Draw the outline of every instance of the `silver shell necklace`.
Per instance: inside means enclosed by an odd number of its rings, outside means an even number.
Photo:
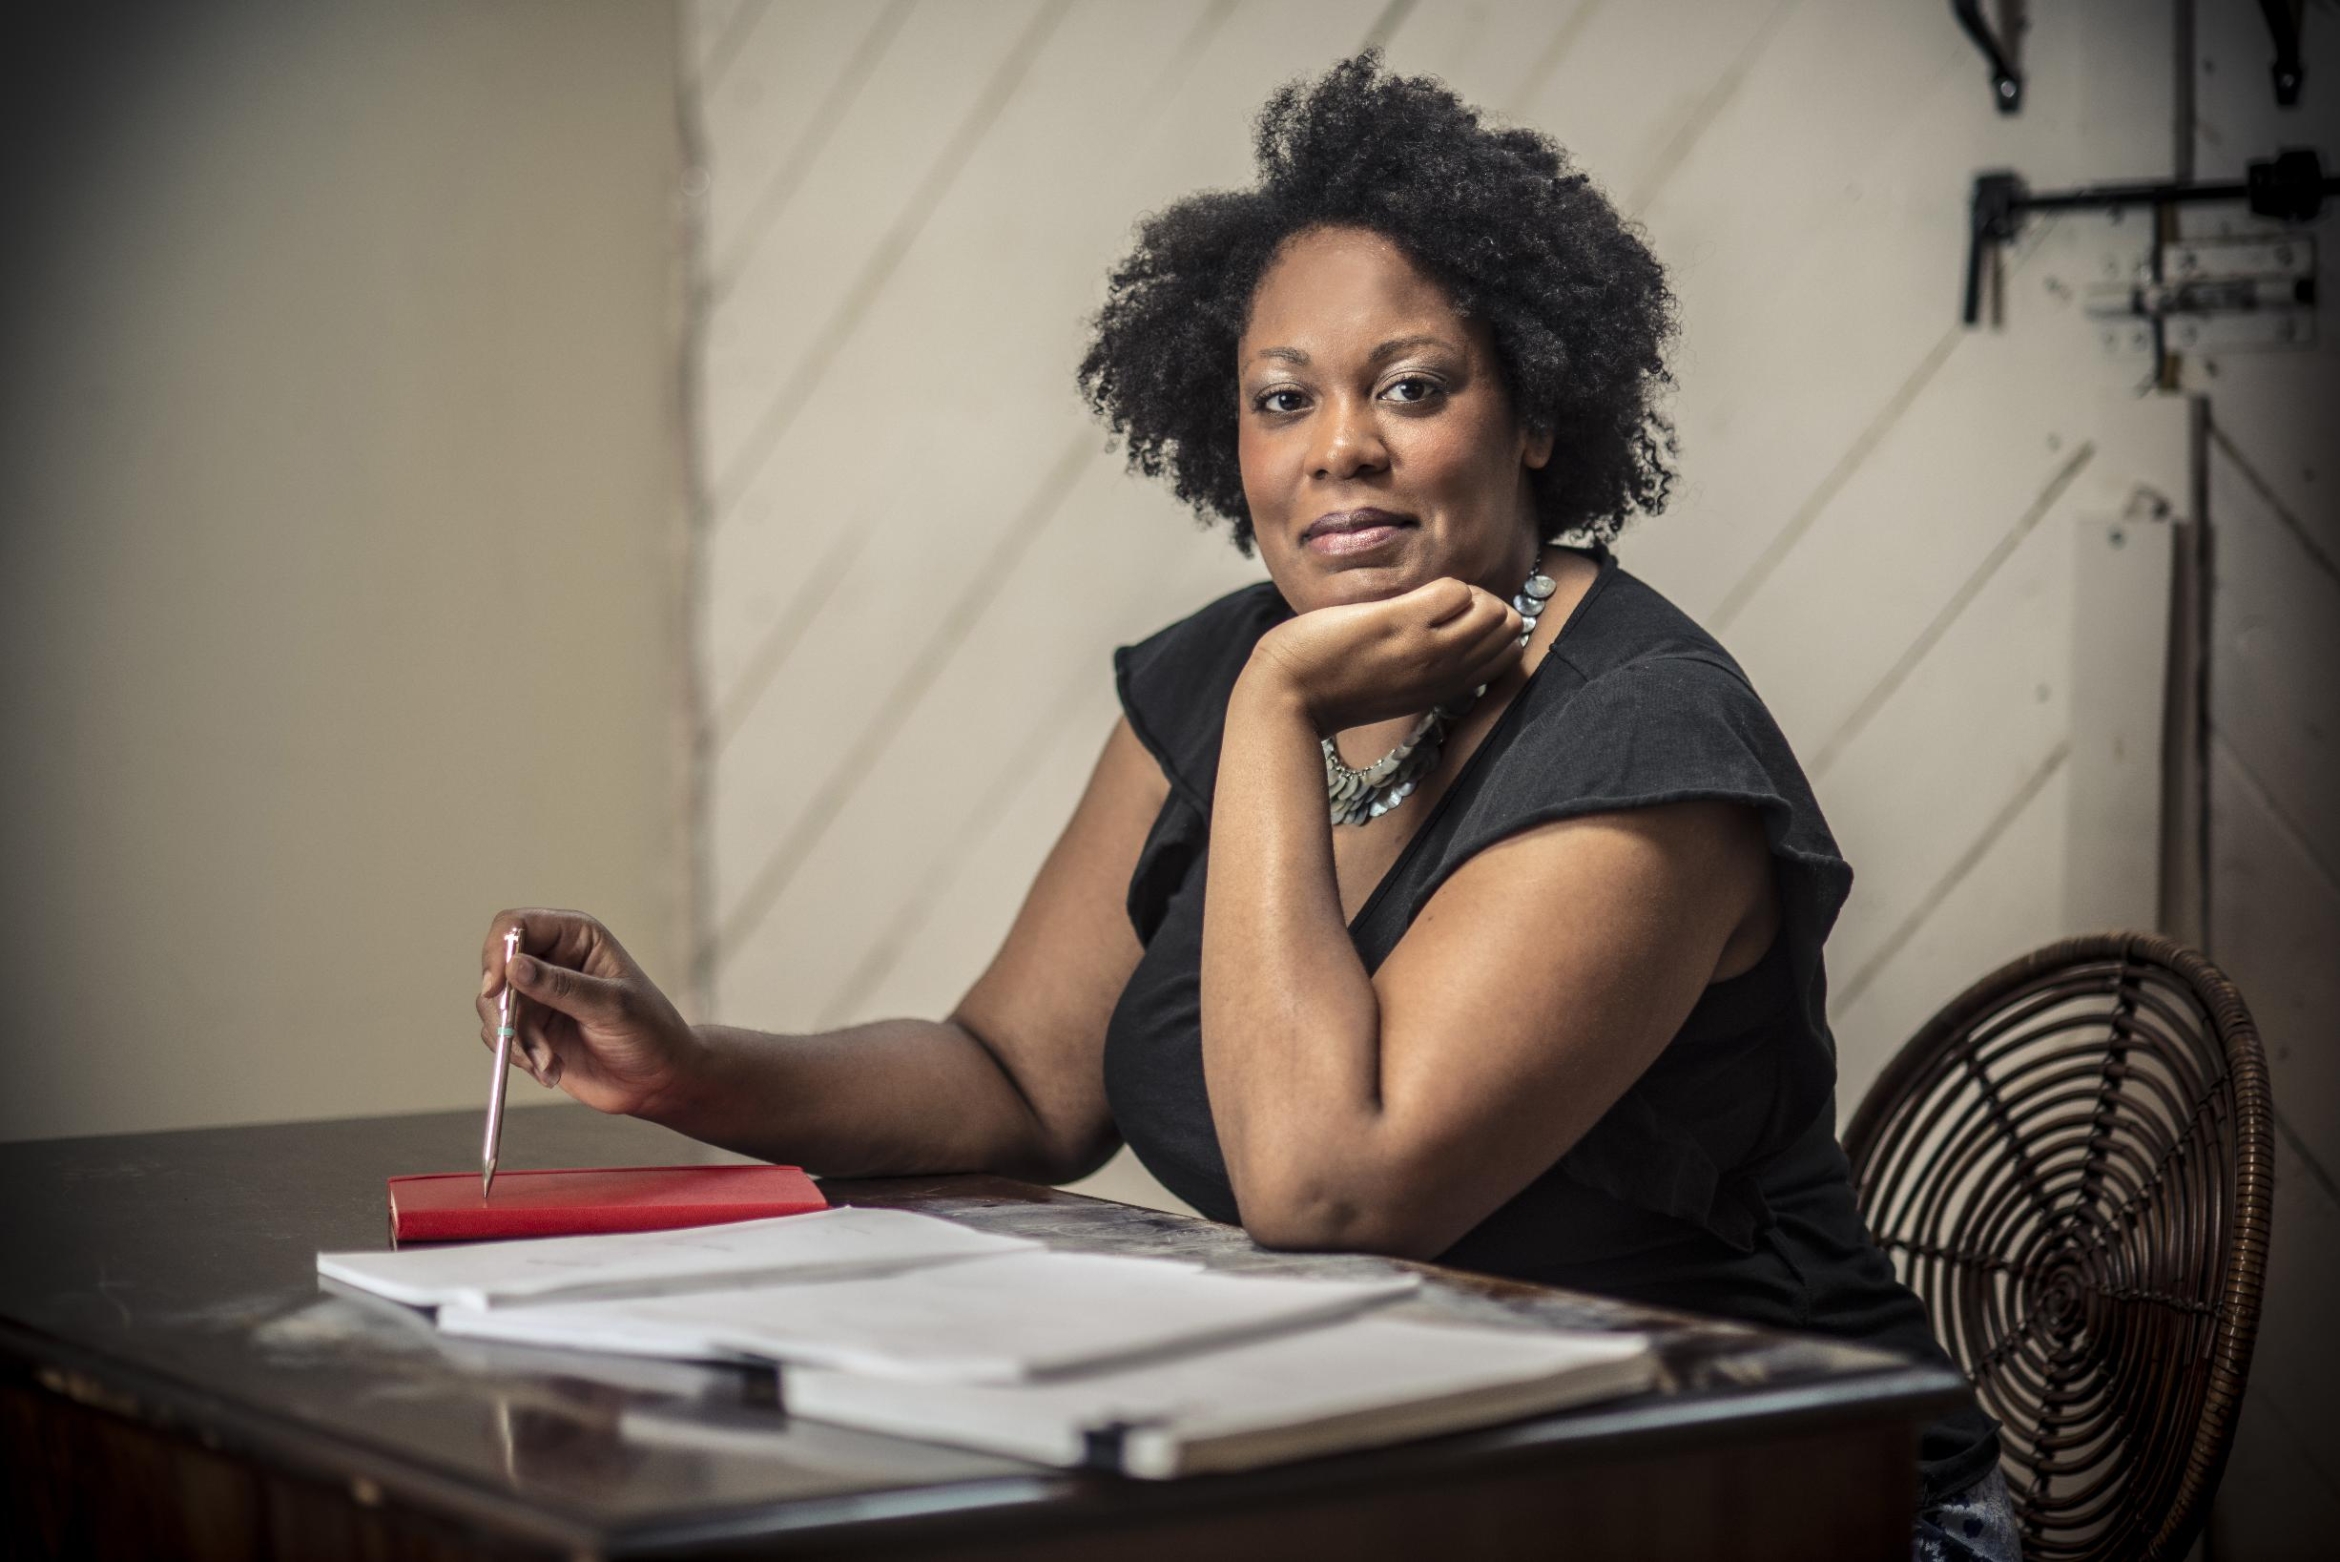
[[[1465,696],[1422,714],[1408,737],[1380,759],[1354,769],[1342,761],[1330,736],[1322,739],[1330,817],[1332,824],[1362,825],[1400,805],[1437,766],[1449,730],[1486,691],[1483,684]],[[1542,573],[1539,550],[1527,580],[1511,604],[1524,620],[1519,642],[1524,648],[1557,584]]]

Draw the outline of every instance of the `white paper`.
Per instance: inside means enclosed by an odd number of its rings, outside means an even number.
[[[1492,1424],[1642,1390],[1655,1380],[1655,1360],[1642,1335],[1448,1326],[1368,1316],[1158,1360],[1026,1384],[1000,1386],[908,1381],[794,1366],[783,1377],[783,1399],[791,1415],[901,1436],[957,1444],[1065,1467],[1085,1462],[1091,1433],[1119,1432],[1121,1469],[1148,1478],[1258,1465]]]
[[[1419,1287],[1413,1276],[1356,1282],[1225,1274],[1165,1259],[1045,1252],[983,1258],[878,1277],[758,1286],[680,1295],[494,1310],[441,1309],[438,1325],[447,1333],[543,1345],[651,1354],[725,1354],[940,1381],[1010,1382],[1343,1316],[1406,1295]]]
[[[1037,1241],[982,1232],[949,1221],[901,1210],[837,1208],[758,1220],[651,1232],[602,1234],[414,1247],[394,1252],[320,1253],[318,1274],[409,1305],[482,1309],[563,1299],[657,1294],[758,1280],[861,1273],[1039,1249]]]

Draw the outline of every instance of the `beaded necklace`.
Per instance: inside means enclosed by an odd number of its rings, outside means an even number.
[[[1353,768],[1342,761],[1331,738],[1322,739],[1330,819],[1333,824],[1362,825],[1400,805],[1437,766],[1448,731],[1486,691],[1483,684],[1466,696],[1431,709],[1418,720],[1410,735],[1387,754],[1365,766]],[[1511,604],[1524,620],[1519,644],[1525,646],[1557,584],[1541,572],[1540,550],[1525,583]]]

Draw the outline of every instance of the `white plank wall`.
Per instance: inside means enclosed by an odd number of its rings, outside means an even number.
[[[1194,189],[1248,182],[1250,117],[1275,84],[1382,40],[1396,69],[1442,75],[1473,103],[1554,134],[1647,230],[1681,297],[1678,416],[1685,481],[1670,512],[1627,532],[1624,559],[1719,633],[1746,665],[1805,760],[1858,879],[1830,953],[1845,1110],[1924,1015],[1990,965],[2088,922],[2151,924],[2154,903],[2074,814],[2153,816],[2159,777],[2100,762],[2104,720],[2074,718],[2076,671],[2099,704],[2152,712],[2159,673],[2139,662],[2144,697],[2074,649],[2075,628],[2154,647],[2172,529],[2194,520],[2196,416],[2183,396],[2144,396],[2145,360],[2106,353],[2080,310],[2081,291],[2144,258],[2146,225],[2080,217],[2034,223],[2003,261],[2001,325],[1970,333],[1956,320],[1969,180],[1979,168],[2017,167],[2037,186],[2172,173],[2177,27],[2170,0],[2086,0],[2031,8],[2024,114],[1995,114],[1982,64],[1943,6],[1848,0],[884,0],[694,0],[689,50],[702,157],[703,651],[712,746],[706,1003],[725,1020],[787,1029],[947,1008],[993,950],[1115,715],[1107,655],[1257,571],[1120,466],[1073,390],[1085,319],[1137,216]],[[2282,892],[2340,926],[2340,845],[2328,825],[2333,727],[2305,708],[2332,685],[2245,661],[2329,636],[2339,525],[2284,435],[2222,417],[2210,488],[2219,525],[2264,534],[2221,553],[2222,591],[2268,576],[2273,641],[2221,609],[2237,687],[2218,685],[2221,872],[2287,875]],[[2235,50],[2237,93],[2265,95],[2264,36]],[[2295,1002],[2330,1052],[2330,975]],[[2279,553],[2320,535],[2321,573]],[[2229,919],[2237,945],[2294,935]],[[2149,562],[2107,562],[2116,526]],[[2189,387],[2222,408],[2234,377]],[[2255,123],[2230,160],[2272,143]]]
[[[2211,1535],[2215,1557],[2326,1557],[2340,1528],[2340,1442],[2330,1429],[2340,1385],[2332,1322],[2340,1313],[2340,566],[2340,326],[2331,306],[2340,277],[2340,226],[2327,217],[2315,226],[2322,317],[2313,351],[2229,356],[2186,364],[2186,385],[2209,400],[2211,428],[2206,483],[2213,552],[2209,699],[2211,847],[2207,949],[2243,989],[2267,1045],[2277,1112],[2276,1208],[2266,1298],[2251,1386]],[[2240,178],[2246,162],[2282,146],[2316,146],[2328,171],[2340,160],[2340,4],[2308,0],[2301,37],[2308,81],[2298,108],[2278,109],[2267,85],[2268,40],[2254,8],[2200,4],[2194,66],[2196,176]],[[2252,232],[2267,227],[2230,208],[2189,213],[2188,232]]]

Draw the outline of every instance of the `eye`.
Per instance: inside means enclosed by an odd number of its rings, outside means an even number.
[[[1273,413],[1287,413],[1299,410],[1297,403],[1305,400],[1301,392],[1288,387],[1267,390],[1255,398],[1254,405],[1257,410]],[[1278,404],[1281,398],[1290,398],[1293,404],[1288,405]]]
[[[1444,387],[1436,380],[1426,375],[1409,374],[1393,382],[1383,394],[1402,404],[1415,404],[1427,401],[1442,393]],[[1400,394],[1410,390],[1411,394]]]

